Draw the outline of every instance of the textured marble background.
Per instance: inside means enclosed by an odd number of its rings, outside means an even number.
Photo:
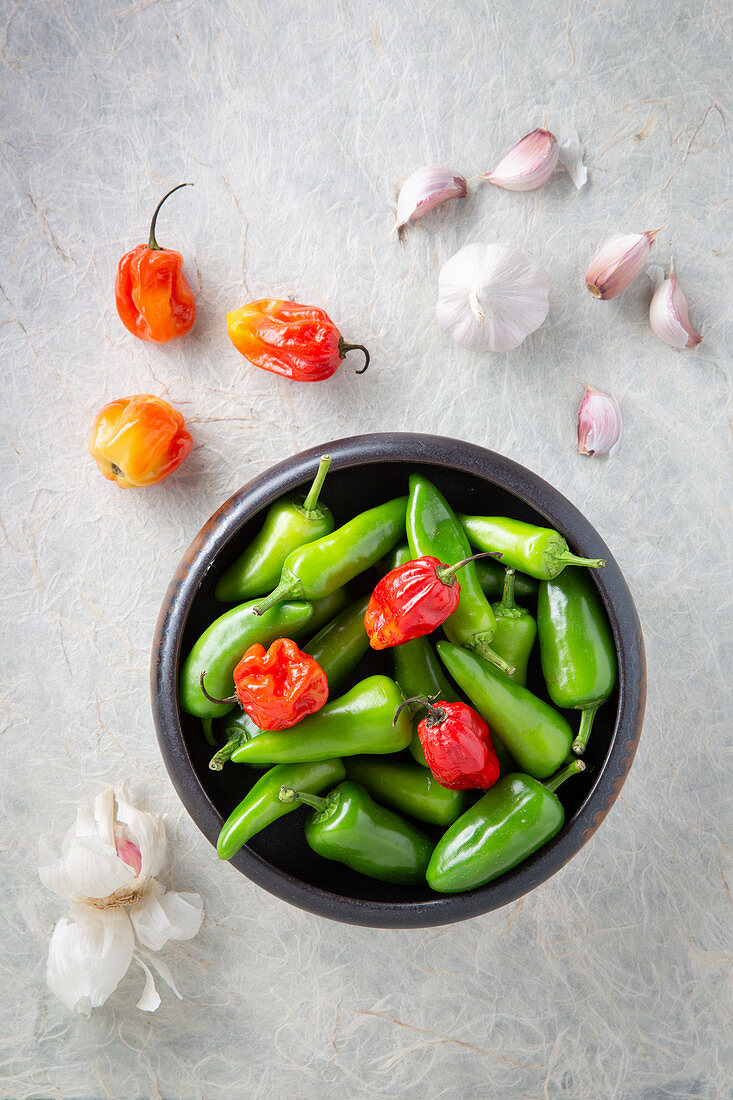
[[[3,636],[0,939],[0,1092],[3,1097],[357,1097],[677,1100],[731,1097],[730,868],[724,861],[731,820],[725,736],[730,724],[730,488],[725,326],[730,320],[728,94],[731,30],[723,0],[537,4],[360,0],[348,2],[28,0],[4,3],[0,25],[3,245],[1,258]],[[557,876],[518,904],[459,926],[404,933],[348,928],[301,913],[252,886],[217,857],[179,805],[156,748],[148,700],[149,646],[159,606],[174,567],[201,524],[230,493],[276,460],[334,437],[387,429],[436,431],[496,448],[548,478],[587,514],[614,550],[639,605],[649,657],[648,717],[633,771],[610,817],[582,853]],[[47,939],[63,908],[36,879],[38,836],[62,838],[78,801],[127,776],[145,804],[167,812],[174,857],[168,881],[205,896],[207,917],[198,939],[165,951],[185,1000],[167,992],[155,1016],[135,1010],[143,976],[132,971],[111,1000],[88,1020],[72,1017],[44,986]],[[544,264],[551,277],[551,311],[544,327],[511,356],[475,357],[452,344],[433,321],[439,266],[465,242],[509,239]],[[228,344],[223,313],[253,297],[288,296],[326,306],[348,338],[370,344],[373,368],[360,378],[347,366],[327,384],[300,387],[252,369]],[[402,249],[393,234],[395,188],[415,167],[437,160],[474,177],[536,124],[577,127],[586,145],[591,184],[579,194],[561,172],[536,194],[509,195],[483,184],[411,230]],[[141,390],[162,394],[183,411],[195,438],[195,452],[176,475],[152,491],[123,492],[101,478],[85,450],[92,418],[104,401]],[[145,237],[152,208],[165,190],[186,179],[197,185],[173,197],[161,218],[159,240],[182,251],[199,310],[192,334],[167,346],[143,345],[125,332],[114,310],[112,286],[118,256]],[[644,278],[612,303],[595,303],[582,287],[584,263],[604,235],[662,226],[655,259],[674,260],[705,342],[692,354],[660,345],[645,323],[650,290]],[[614,461],[591,461],[574,453],[580,378],[615,393],[624,412],[625,440]]]

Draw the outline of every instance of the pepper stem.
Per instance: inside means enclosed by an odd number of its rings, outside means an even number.
[[[332,460],[330,454],[321,456],[317,473],[303,504],[303,508],[306,513],[313,512],[316,508],[321,490]]]
[[[446,715],[443,708],[434,706],[430,700],[419,697],[412,697],[404,700],[402,704],[398,707],[393,720],[393,728],[396,724],[400,714],[404,707],[415,703],[427,709],[430,713],[428,719],[426,719],[427,724],[432,727],[441,723],[445,720]]]
[[[296,598],[300,594],[298,591],[297,582],[294,578],[293,580],[281,580],[276,589],[256,606],[252,609],[252,613],[257,616],[261,616],[269,609],[283,602],[290,597]]]
[[[515,598],[515,588],[516,574],[515,569],[511,567],[507,567],[505,571],[505,576],[502,595],[500,602],[495,606],[495,610],[501,609],[502,611],[507,610],[511,611],[517,609]]]
[[[572,749],[577,756],[581,756],[585,751],[591,731],[595,715],[601,704],[599,702],[591,706],[582,710],[578,735],[573,742]]]
[[[204,679],[206,674],[206,670],[203,670],[200,676],[200,687],[202,692],[206,699],[213,703],[224,705],[238,702],[238,698],[236,694],[226,699],[221,699],[211,696],[205,688]]]
[[[586,769],[586,765],[582,760],[576,759],[566,767],[544,782],[543,785],[549,791],[554,793],[560,785],[572,776],[581,773]]]
[[[452,584],[454,575],[457,570],[473,561],[487,557],[492,557],[497,559],[501,559],[503,555],[501,552],[481,552],[466,558],[450,566],[436,568],[436,573],[439,579],[445,583]]]
[[[224,764],[229,761],[235,750],[250,739],[244,733],[232,734],[229,739],[216,753],[211,759],[208,766],[211,771],[222,771]]]
[[[280,801],[289,804],[296,802],[307,805],[311,807],[318,812],[324,812],[328,806],[328,799],[312,794],[299,791],[287,786],[281,786],[278,796]]]
[[[596,569],[605,567],[606,563],[605,559],[589,559],[578,556],[567,550],[551,556],[552,565],[563,567],[570,565],[583,566]]]
[[[362,368],[356,371],[357,374],[363,374],[368,368],[370,361],[370,354],[365,346],[358,344],[352,344],[346,343],[340,336],[338,348],[340,358],[343,359],[348,351],[353,350],[359,350],[363,352],[365,357],[365,362]]]
[[[170,190],[160,201],[154,212],[151,223],[148,246],[149,250],[161,250],[157,242],[155,236],[156,221],[160,210],[164,202],[176,191],[186,186],[193,186],[193,183],[183,183]]]
[[[489,644],[490,635],[483,634],[474,636],[469,642],[465,643],[468,648],[476,652],[486,660],[497,667],[509,677],[515,672],[515,667],[510,665],[497,653],[493,650]]]

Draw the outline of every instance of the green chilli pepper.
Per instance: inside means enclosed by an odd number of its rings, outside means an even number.
[[[235,749],[231,758],[235,763],[279,763],[320,760],[333,757],[396,752],[408,746],[412,733],[410,717],[405,711],[401,713],[396,725],[392,725],[396,710],[405,699],[394,681],[383,675],[376,675],[363,680],[348,692],[301,721],[296,727],[278,731],[265,731]]]
[[[341,683],[354,669],[368,647],[368,639],[363,623],[368,597],[349,606],[324,627],[303,649],[317,660],[327,677],[330,697],[334,696]],[[242,711],[231,719],[226,721],[222,731],[227,737],[225,744],[218,750],[209,763],[210,770],[220,771],[237,747],[264,732]],[[252,763],[252,767],[261,767]]]
[[[404,531],[407,498],[402,497],[387,502],[360,514],[332,533],[291,552],[284,562],[280,581],[274,591],[257,605],[256,613],[261,614],[286,599],[321,599],[348,582],[378,561],[396,545]]]
[[[416,884],[423,881],[433,847],[431,840],[421,831],[392,811],[376,804],[363,787],[347,780],[336,787],[325,797],[314,796],[287,786],[281,789],[280,798],[287,802],[303,803],[315,809],[304,824],[307,843],[318,855],[341,863],[363,874],[381,881],[402,884]]]
[[[580,756],[585,750],[597,710],[613,691],[617,678],[616,652],[607,615],[591,577],[582,570],[569,570],[558,578],[541,584],[538,599],[538,621],[542,669],[550,698],[559,707],[581,710],[580,728],[572,748]]]
[[[492,605],[496,619],[496,629],[491,645],[514,669],[510,677],[522,686],[526,685],[528,661],[537,635],[537,625],[531,614],[515,603],[515,588],[516,574],[514,568],[506,568],[505,573],[504,587],[501,601]]]
[[[501,598],[505,579],[505,569],[501,562],[490,558],[483,558],[475,562],[478,579],[482,589],[489,600],[493,601]],[[521,573],[516,573],[515,582],[515,597],[525,600],[536,597],[538,585],[535,579]]]
[[[347,758],[345,764],[347,777],[363,786],[378,802],[421,821],[442,826],[450,825],[464,811],[466,800],[466,791],[451,790],[441,785],[427,769],[409,761],[359,756]]]
[[[316,630],[342,609],[348,598],[344,592],[338,590],[325,599],[312,603],[305,601],[289,602],[271,610],[265,618],[253,615],[254,600],[231,609],[216,619],[196,641],[179,672],[179,701],[183,710],[199,717],[220,717],[232,710],[232,705],[216,704],[206,699],[201,690],[201,674],[206,673],[205,683],[207,691],[214,697],[225,698],[231,694],[233,687],[232,678],[235,667],[248,648],[255,642],[267,647],[278,638],[287,637],[297,641],[308,627]]]
[[[335,523],[332,513],[326,506],[317,501],[332,458],[326,454],[321,458],[315,479],[306,497],[286,496],[275,501],[268,510],[261,529],[246,549],[225,572],[215,588],[215,599],[225,602],[239,602],[266,595],[278,584],[285,559],[291,551],[333,531]]]
[[[275,821],[296,809],[298,805],[285,803],[278,798],[282,785],[295,786],[309,793],[316,794],[345,779],[345,768],[339,759],[328,759],[311,763],[284,764],[271,768],[257,781],[243,800],[232,812],[223,825],[217,841],[217,852],[221,860],[228,860],[255,835]]]
[[[504,517],[471,516],[459,515],[459,519],[466,532],[471,545],[480,550],[500,552],[502,564],[519,570],[539,580],[546,580],[557,577],[569,564],[601,569],[605,564],[604,559],[588,559],[577,556],[571,552],[565,539],[555,530]]]
[[[439,642],[436,648],[439,656],[450,674],[469,700],[489,725],[495,744],[497,738],[506,745],[520,768],[536,778],[541,779],[551,775],[569,755],[572,738],[572,731],[566,719],[551,706],[499,671],[478,655],[447,642]]]
[[[409,480],[410,491],[406,522],[408,541],[413,558],[430,555],[449,565],[468,558],[471,552],[466,535],[451,507],[433,484],[422,475],[412,474]],[[507,672],[512,668],[490,647],[496,624],[493,611],[478,581],[474,562],[470,561],[462,567],[460,577],[460,599],[457,609],[443,624],[444,633],[455,643],[468,646]]]
[[[347,607],[302,648],[315,659],[327,675],[329,687],[329,693],[332,697],[369,649],[369,640],[364,627],[364,616],[369,600],[368,595]]]
[[[445,893],[461,892],[482,886],[514,867],[547,843],[562,828],[565,818],[564,808],[554,792],[562,782],[586,768],[582,761],[576,760],[544,784],[530,776],[516,773],[502,778],[451,826],[436,845],[426,873],[427,882],[434,891]]]

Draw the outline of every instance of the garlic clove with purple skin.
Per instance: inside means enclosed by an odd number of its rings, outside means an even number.
[[[552,175],[557,165],[560,151],[556,137],[550,131],[538,128],[525,136],[504,156],[493,171],[483,174],[482,178],[500,188],[512,191],[530,191],[541,187]]]
[[[607,300],[616,296],[628,287],[640,273],[647,259],[653,244],[660,230],[655,230],[637,234],[615,234],[606,240],[589,262],[585,276],[586,287],[594,298]]]
[[[399,193],[397,205],[397,228],[401,229],[410,221],[420,218],[447,200],[454,198],[466,198],[468,191],[467,183],[464,177],[443,166],[431,165],[414,171],[404,183]]]
[[[580,455],[599,456],[607,454],[611,457],[617,452],[622,436],[622,421],[620,409],[614,397],[583,383],[585,392],[579,408],[577,425],[578,443],[577,450]]]
[[[657,337],[670,346],[679,349],[696,347],[701,341],[703,337],[691,326],[687,299],[678,282],[671,264],[669,276],[665,279],[660,274],[660,280],[655,290],[650,304],[649,317],[651,328]]]

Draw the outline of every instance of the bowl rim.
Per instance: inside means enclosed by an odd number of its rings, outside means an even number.
[[[457,469],[479,477],[520,498],[564,534],[577,553],[606,559],[605,569],[592,572],[611,624],[619,667],[619,705],[608,751],[581,806],[560,834],[532,856],[491,883],[464,894],[438,895],[426,901],[393,903],[356,899],[314,886],[278,869],[246,846],[230,860],[244,875],[273,895],[314,914],[347,923],[376,927],[426,927],[456,922],[486,913],[511,903],[554,875],[587,843],[615,802],[632,764],[641,734],[646,694],[646,664],[642,631],[634,602],[617,562],[594,527],[571,502],[540,476],[511,459],[473,443],[436,435],[396,432],[347,437],[304,450],[272,466],[241,487],[209,519],[188,547],[167,589],[156,625],[151,658],[151,703],[158,742],[168,774],[188,814],[214,847],[223,821],[194,770],[185,745],[177,698],[178,667],[182,640],[188,614],[202,582],[220,550],[246,521],[280,496],[313,478],[321,454],[331,454],[332,470],[375,463],[416,462]]]

